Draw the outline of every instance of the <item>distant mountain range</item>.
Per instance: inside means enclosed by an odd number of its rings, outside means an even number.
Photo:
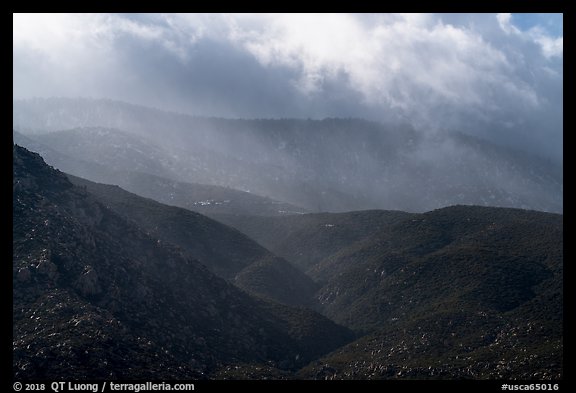
[[[102,160],[88,161],[77,151],[71,150],[72,156],[58,151],[36,140],[13,130],[14,142],[42,155],[47,163],[65,172],[98,182],[117,185],[129,191],[165,204],[184,208],[205,214],[282,215],[304,213],[306,209],[247,192],[220,186],[181,182],[143,172],[120,169],[113,169]],[[152,162],[144,165],[153,166]]]
[[[221,186],[271,198],[258,202],[269,205],[281,201],[287,204],[277,209],[266,206],[267,211],[328,212],[379,209],[421,212],[457,204],[510,207],[552,212],[563,212],[563,172],[561,166],[541,158],[459,133],[449,132],[422,133],[407,126],[392,126],[356,119],[292,120],[240,120],[193,117],[107,100],[53,98],[14,101],[13,112],[14,129],[37,143],[61,154],[56,167],[78,168],[73,174],[104,183],[119,184],[116,172],[129,173],[127,183],[137,184],[140,180],[132,180],[133,173],[144,173],[177,182]],[[150,190],[144,195],[140,189],[126,187],[131,191],[167,203],[168,191],[160,199],[159,192]],[[224,203],[227,199],[211,201],[204,199],[207,204]],[[215,208],[212,213],[231,213]],[[191,208],[178,201],[177,206]]]
[[[40,156],[15,145],[13,152],[13,371],[15,378],[234,379],[437,379],[474,378],[553,380],[563,377],[563,215],[514,209],[456,205],[422,214],[396,211],[368,211],[280,216],[255,216],[236,214],[214,214],[221,222],[235,226],[236,230],[199,214],[131,194],[118,187],[96,183],[62,173],[47,166]]]

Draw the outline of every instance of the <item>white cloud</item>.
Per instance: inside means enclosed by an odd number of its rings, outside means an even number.
[[[555,37],[546,32],[541,26],[534,26],[526,31],[522,31],[512,24],[512,15],[509,13],[501,13],[496,15],[500,27],[506,34],[515,35],[525,40],[531,41],[539,45],[543,55],[547,58],[557,57],[562,58],[563,56],[563,36],[559,37]]]
[[[210,115],[261,116],[255,112],[243,114],[243,108],[267,108],[266,116],[322,117],[327,116],[370,116],[377,119],[400,118],[428,128],[464,128],[476,124],[489,130],[493,124],[535,124],[534,119],[554,119],[562,109],[562,75],[563,37],[554,37],[538,25],[524,32],[514,25],[514,16],[507,14],[489,15],[375,14],[13,14],[14,95],[20,97],[35,95],[85,95],[106,96],[169,107],[163,103],[183,101],[179,108],[214,108]],[[256,86],[259,90],[236,93],[233,89],[249,89]]]
[[[535,29],[528,32],[534,41],[540,45],[543,54],[548,58],[556,57],[563,58],[563,37],[559,37],[555,38],[543,33],[539,29]]]
[[[303,92],[310,93],[320,90],[324,78],[337,77],[338,71],[352,71],[362,60],[366,61],[365,53],[359,44],[365,36],[361,26],[351,16],[342,14],[326,14],[322,15],[306,14],[284,14],[269,16],[269,23],[263,24],[264,28],[259,31],[252,29],[245,29],[239,23],[235,23],[232,37],[257,58],[263,65],[270,66],[284,65],[302,69],[301,79],[297,81],[297,85]]]
[[[13,14],[13,48],[19,50],[30,50],[54,62],[78,62],[79,65],[96,58],[103,59],[115,55],[117,40],[123,36],[127,36],[137,40],[157,43],[180,58],[185,59],[189,46],[198,40],[201,35],[201,31],[186,23],[182,23],[181,17],[168,15],[153,15],[144,20],[130,19],[118,14],[45,14]]]
[[[499,110],[491,96],[497,90],[504,100],[520,101],[529,106],[538,104],[537,95],[530,87],[515,80],[513,75],[514,69],[504,53],[485,41],[475,32],[448,24],[428,15],[392,15],[366,25],[359,16],[338,14],[306,15],[289,15],[268,16],[261,29],[244,29],[239,20],[234,25],[232,38],[251,53],[266,67],[285,66],[300,70],[299,78],[293,82],[305,94],[314,94],[320,91],[324,83],[345,76],[350,88],[362,94],[366,104],[393,108],[408,112],[413,120],[419,119],[423,123],[430,123],[429,110],[444,105],[471,106],[484,110],[488,108]]]
[[[500,13],[496,15],[496,17],[500,27],[505,33],[510,34],[521,34],[520,30],[517,28],[511,23],[512,15],[511,13]]]
[[[110,31],[105,15],[97,14],[13,14],[13,48],[19,50],[28,50],[42,55],[54,61],[64,61],[88,55],[92,51],[109,45]]]

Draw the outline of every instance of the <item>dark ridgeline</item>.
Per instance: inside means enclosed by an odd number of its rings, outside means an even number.
[[[13,231],[14,337],[13,372],[16,379],[48,378],[79,379],[101,378],[193,379],[206,377],[231,365],[242,364],[247,368],[266,368],[278,374],[297,368],[349,341],[351,336],[348,330],[311,311],[291,308],[251,297],[212,273],[201,263],[185,256],[181,250],[160,240],[104,205],[82,187],[74,186],[65,175],[47,166],[39,156],[15,145],[13,152]],[[249,239],[237,236],[229,246],[242,248],[238,243]]]

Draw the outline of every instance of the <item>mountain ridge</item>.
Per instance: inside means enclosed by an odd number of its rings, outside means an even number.
[[[300,379],[501,379],[552,380],[563,377],[563,215],[519,209],[457,205],[423,213],[403,213],[395,220],[384,212],[322,213],[288,217],[253,217],[225,216],[215,217],[238,228],[302,268],[322,285],[316,296],[324,315],[356,331],[360,338],[298,371]]]
[[[164,204],[183,208],[205,214],[235,214],[239,213],[253,215],[278,215],[306,213],[306,209],[251,193],[221,186],[181,182],[153,175],[147,173],[112,169],[99,162],[94,162],[72,157],[13,130],[14,141],[20,145],[43,156],[46,162],[65,172],[97,183],[112,184],[117,185],[128,191],[146,198],[150,198]]]
[[[274,304],[253,298],[209,272],[207,268],[195,260],[184,258],[176,248],[160,243],[100,203],[85,190],[72,184],[63,174],[47,166],[39,156],[13,145],[13,337],[13,374],[19,379],[54,377],[69,379],[90,378],[102,379],[117,378],[206,378],[223,367],[237,363],[262,364],[287,370],[306,364],[313,357],[331,350],[350,339],[350,332],[313,312]],[[332,331],[329,341],[315,329],[297,330],[301,324],[322,327],[322,331]]]
[[[396,210],[422,212],[449,205],[464,204],[509,207],[559,212],[563,209],[562,187],[563,179],[562,167],[535,156],[475,138],[460,132],[443,132],[429,133],[401,125],[387,125],[355,119],[293,120],[240,120],[197,118],[128,105],[111,101],[46,99],[14,102],[13,121],[16,127],[27,128],[46,127],[50,130],[79,127],[113,127],[152,141],[153,147],[164,149],[163,162],[175,164],[172,168],[180,181],[221,185],[252,192],[300,206],[309,211],[327,211],[338,212],[367,209]],[[89,147],[103,149],[102,157],[114,150],[103,137],[98,144],[90,143]],[[66,148],[66,137],[57,143],[51,147]],[[35,136],[38,140],[49,139],[49,134]],[[25,127],[27,122],[37,123],[38,127]]]
[[[155,201],[143,198],[125,191],[118,187],[94,183],[68,174],[71,183],[84,188],[109,208],[133,222],[155,238],[180,247],[184,254],[201,262],[217,275],[236,284],[241,288],[256,295],[278,302],[295,306],[312,306],[310,300],[317,287],[312,280],[281,258],[276,257],[242,233],[195,212],[175,207],[165,206]],[[269,276],[276,276],[275,285],[268,284]],[[264,280],[257,278],[264,274]]]

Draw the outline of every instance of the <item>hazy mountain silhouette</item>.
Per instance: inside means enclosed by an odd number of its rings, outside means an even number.
[[[41,154],[47,163],[67,173],[97,182],[117,185],[128,191],[144,197],[153,199],[164,204],[180,207],[205,214],[235,214],[263,216],[273,215],[287,215],[306,212],[306,209],[251,193],[237,190],[227,187],[203,184],[181,182],[143,172],[120,169],[117,164],[114,170],[104,160],[88,161],[73,149],[71,153],[79,157],[73,157],[65,153],[57,151],[47,145],[30,138],[16,131],[13,131],[14,142],[30,150]],[[148,161],[148,156],[139,156],[143,161]],[[144,162],[141,166],[152,165]]]
[[[408,126],[388,125],[356,119],[292,120],[239,120],[192,117],[109,100],[54,99],[14,101],[13,120],[16,129],[57,150],[79,158],[90,160],[113,167],[141,171],[186,182],[218,185],[251,192],[315,211],[341,211],[379,209],[421,212],[456,204],[467,204],[510,207],[556,212],[562,212],[562,167],[544,159],[456,132],[425,132],[415,130]]]

